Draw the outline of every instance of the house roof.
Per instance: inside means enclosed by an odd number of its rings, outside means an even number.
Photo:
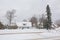
[[[31,22],[18,22],[16,23],[18,27],[31,27],[32,26]]]

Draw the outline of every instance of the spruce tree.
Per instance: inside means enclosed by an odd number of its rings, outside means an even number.
[[[47,16],[47,26],[46,24],[47,30],[50,29],[51,29],[52,22],[51,21],[51,13],[49,5],[48,4],[46,8]]]

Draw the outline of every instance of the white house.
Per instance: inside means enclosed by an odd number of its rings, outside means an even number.
[[[18,22],[16,23],[18,27],[18,29],[23,28],[21,29],[28,28],[32,28],[32,26],[31,22]]]

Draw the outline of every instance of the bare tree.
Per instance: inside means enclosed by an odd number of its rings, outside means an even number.
[[[41,28],[45,28],[43,27],[46,22],[46,16],[47,15],[43,14],[42,15],[39,19],[39,26],[37,27]]]
[[[40,24],[43,23],[44,20],[46,19],[44,14],[41,15],[43,16],[39,18],[39,22]]]
[[[8,10],[10,11],[7,11],[6,18],[7,18],[9,22],[9,26],[11,26],[12,21],[15,16],[16,15],[14,15],[16,11],[13,9],[12,11]]]
[[[32,22],[32,27],[35,23],[36,28],[37,26],[37,19],[34,15],[32,18],[31,16],[30,22]]]

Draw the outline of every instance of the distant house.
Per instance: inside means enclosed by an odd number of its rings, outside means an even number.
[[[31,22],[18,22],[16,23],[18,27],[18,29],[30,28],[32,28],[32,26]]]

